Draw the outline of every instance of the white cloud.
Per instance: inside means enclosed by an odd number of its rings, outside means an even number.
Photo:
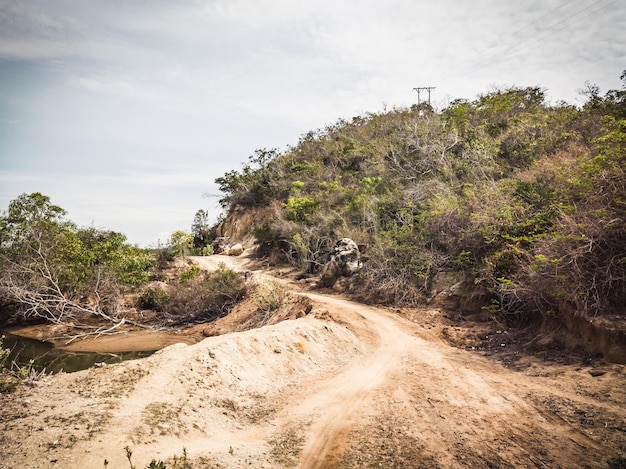
[[[75,80],[77,84],[89,90],[99,92],[104,92],[116,96],[127,98],[135,99],[146,102],[162,102],[165,98],[162,93],[150,88],[149,84],[141,86],[140,84],[114,78],[108,78],[91,76],[93,77],[80,77]]]
[[[54,198],[82,223],[96,223],[128,234],[134,242],[146,243],[157,233],[183,229],[191,223],[195,210],[208,206],[217,214],[216,201],[202,198],[203,192],[215,192],[214,179],[243,162],[256,148],[294,145],[301,134],[343,118],[415,102],[414,86],[437,86],[432,99],[436,103],[459,97],[473,98],[493,84],[547,87],[552,97],[573,101],[586,79],[599,84],[603,90],[620,87],[619,75],[626,66],[626,4],[609,0],[531,0],[524,2],[490,0],[384,1],[204,0],[133,2],[98,0],[87,2],[36,0],[0,3],[0,136],[0,207],[22,192],[42,191]],[[572,25],[575,20],[602,6],[607,8]],[[591,5],[596,5],[579,16],[573,14]]]

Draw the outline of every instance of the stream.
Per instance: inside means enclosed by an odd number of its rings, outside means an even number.
[[[109,364],[118,363],[126,360],[142,358],[151,355],[155,351],[139,351],[112,353],[82,352],[72,352],[55,348],[50,343],[34,339],[27,338],[5,332],[0,332],[0,336],[4,336],[1,347],[12,349],[6,364],[14,363],[18,365],[27,365],[32,362],[35,369],[39,371],[45,369],[47,373],[73,372],[89,368],[98,363],[105,363]]]

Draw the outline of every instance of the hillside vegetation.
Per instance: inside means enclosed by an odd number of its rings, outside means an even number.
[[[250,214],[248,230],[259,242],[259,254],[275,262],[292,264],[314,274],[338,238],[351,237],[365,249],[363,268],[345,287],[356,297],[369,302],[410,305],[425,301],[442,278],[468,294],[481,293],[481,307],[514,323],[551,317],[623,317],[626,298],[626,201],[625,172],[626,90],[613,90],[601,96],[597,87],[587,84],[587,102],[581,107],[547,103],[543,90],[535,87],[494,90],[473,101],[458,99],[439,112],[425,104],[355,117],[303,135],[297,144],[285,151],[258,150],[241,170],[232,170],[216,180],[225,196],[220,200],[231,218]]]

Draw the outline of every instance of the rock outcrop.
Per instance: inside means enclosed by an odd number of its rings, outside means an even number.
[[[323,287],[332,287],[340,277],[349,277],[358,271],[361,267],[360,258],[360,252],[357,244],[351,238],[341,238],[335,245],[327,263],[324,265],[318,286]]]
[[[219,237],[214,240],[214,241],[212,245],[214,254],[225,254],[229,249],[231,245],[231,242],[230,237]]]
[[[244,251],[242,244],[238,243],[233,245],[225,252],[230,256],[240,256]]]
[[[215,239],[212,245],[214,254],[219,254],[231,256],[237,256],[242,255],[245,250],[244,246],[241,243],[231,244],[231,237],[219,237]]]

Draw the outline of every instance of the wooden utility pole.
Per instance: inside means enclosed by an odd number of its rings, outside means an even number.
[[[428,92],[428,103],[430,106],[431,100],[431,91],[435,89],[437,87],[432,87],[428,86],[430,87],[416,87],[412,89],[417,92],[418,96],[418,103],[419,105],[421,101],[420,98],[420,92],[424,90]]]

